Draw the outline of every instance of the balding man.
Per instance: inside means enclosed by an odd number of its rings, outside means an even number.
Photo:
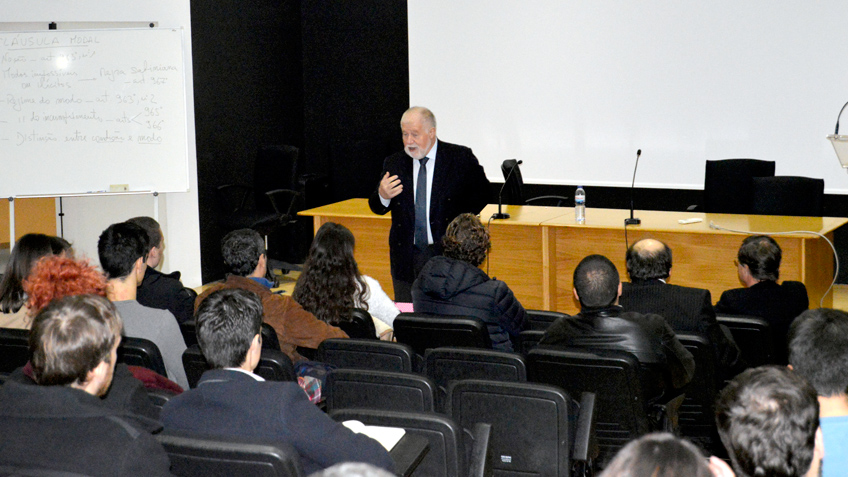
[[[695,334],[708,338],[713,346],[722,379],[731,377],[735,373],[740,351],[728,331],[723,330],[717,322],[709,290],[667,284],[672,266],[672,251],[665,243],[652,239],[643,239],[631,245],[626,252],[626,267],[632,283],[622,283],[622,293],[620,303],[624,310],[642,313],[654,313],[664,317],[675,333]]]
[[[432,111],[422,107],[412,107],[402,115],[401,122],[404,150],[385,159],[379,186],[369,199],[369,206],[374,213],[381,215],[392,211],[392,224],[389,238],[391,269],[396,301],[411,302],[411,284],[430,257],[442,254],[441,240],[449,223],[461,213],[478,213],[489,202],[490,185],[483,169],[470,148],[439,141],[436,136],[436,121]]]

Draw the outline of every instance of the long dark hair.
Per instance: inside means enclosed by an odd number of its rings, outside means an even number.
[[[58,255],[71,249],[70,244],[62,238],[39,234],[26,234],[19,239],[11,253],[7,267],[0,283],[0,310],[4,313],[15,313],[24,305],[27,299],[22,283],[29,275],[35,263],[42,257],[50,255]]]
[[[353,234],[345,227],[339,224],[329,222],[322,225],[317,232],[312,243],[301,274],[295,286],[293,297],[303,308],[325,322],[335,325],[350,320],[350,309],[355,306],[368,310],[365,298],[367,291],[367,286],[359,271],[354,255],[355,240]]]

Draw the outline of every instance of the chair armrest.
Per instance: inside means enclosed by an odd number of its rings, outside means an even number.
[[[687,207],[686,211],[690,211],[690,212],[699,210],[699,205],[697,204],[692,204]]]
[[[286,218],[286,222],[294,219],[294,215],[297,211],[296,206],[301,195],[299,192],[288,189],[276,189],[265,193],[269,199],[275,211],[278,215]]]
[[[595,425],[596,421],[595,404],[596,396],[594,393],[582,392],[580,402],[580,410],[577,419],[577,425],[572,452],[572,460],[583,462],[589,465],[599,454],[599,446],[596,438]]]
[[[528,205],[532,205],[533,202],[545,200],[558,200],[557,206],[563,206],[561,205],[569,199],[569,198],[565,196],[551,195],[546,195],[544,196],[539,196],[528,199],[524,202]]]
[[[485,423],[476,423],[472,430],[472,435],[473,443],[468,456],[468,471],[467,475],[470,477],[484,477],[490,474],[490,446],[489,446],[491,431],[491,424]]]

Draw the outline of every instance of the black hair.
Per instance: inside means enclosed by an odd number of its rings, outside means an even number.
[[[201,302],[195,316],[198,344],[209,365],[214,368],[239,367],[244,361],[255,336],[261,333],[261,326],[263,319],[263,308],[260,298],[253,292],[242,289],[223,289],[212,293]]]
[[[573,285],[577,292],[582,308],[598,308],[612,305],[618,297],[618,288],[620,281],[617,269],[609,259],[601,255],[594,254],[586,257],[578,264],[573,275]]]
[[[789,364],[814,387],[820,396],[830,396],[845,394],[848,387],[848,313],[839,310],[820,308],[805,311],[792,322],[789,332]]]
[[[636,242],[627,249],[626,254],[626,265],[627,271],[631,279],[651,280],[652,279],[667,279],[670,275],[670,270],[672,266],[672,250],[664,243],[660,242],[663,247],[659,250],[648,249],[645,247],[639,246],[640,242]]]
[[[737,254],[737,259],[740,264],[748,266],[753,277],[758,280],[765,281],[777,281],[779,278],[779,271],[782,255],[781,248],[773,238],[763,235],[758,235],[745,238]]]
[[[221,247],[224,263],[228,268],[230,273],[240,276],[247,276],[254,272],[259,262],[260,256],[266,253],[264,241],[261,235],[253,229],[239,229],[229,233],[222,239]]]
[[[132,271],[134,265],[139,258],[145,261],[149,250],[147,246],[148,240],[147,234],[144,229],[132,223],[123,223],[112,224],[100,236],[98,242],[98,253],[101,266],[108,279],[119,279],[128,276]]]

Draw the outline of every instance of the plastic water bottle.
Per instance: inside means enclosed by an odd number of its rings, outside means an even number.
[[[575,193],[575,219],[578,224],[585,224],[585,203],[586,195],[585,191],[582,186],[578,186]]]

